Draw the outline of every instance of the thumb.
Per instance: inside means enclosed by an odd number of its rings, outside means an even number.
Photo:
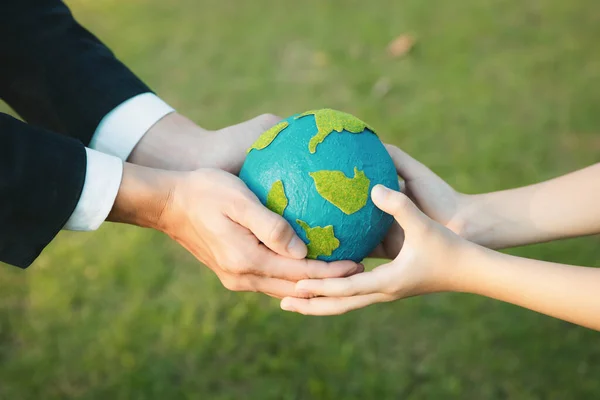
[[[393,215],[396,220],[404,230],[409,230],[425,226],[429,220],[405,194],[389,189],[384,186],[379,184],[372,189],[371,196],[374,203],[378,208],[387,213]]]
[[[307,248],[303,241],[298,237],[293,229],[287,221],[281,216],[273,212],[267,208],[254,196],[248,196],[244,205],[238,204],[232,212],[228,215],[231,219],[249,230],[266,246],[273,251],[281,255],[297,259],[302,259],[306,257],[307,253]]]

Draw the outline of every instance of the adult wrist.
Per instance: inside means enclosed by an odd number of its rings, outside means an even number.
[[[90,148],[115,156],[125,161],[142,137],[159,121],[167,115],[173,113],[174,109],[153,93],[147,92],[135,96],[123,102],[107,114],[100,122],[89,144]]]
[[[113,206],[106,221],[130,224],[164,231],[166,223],[166,216],[171,205],[174,188],[179,177],[177,173],[144,167],[125,162],[123,170],[123,177]]]
[[[207,150],[201,144],[204,138],[208,136],[209,132],[203,129],[187,118],[174,112],[165,116],[152,126],[139,141],[129,156],[127,161],[133,164],[149,167],[175,171],[189,171],[197,169],[202,158],[202,152]]]

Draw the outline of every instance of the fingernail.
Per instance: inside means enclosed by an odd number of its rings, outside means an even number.
[[[387,194],[389,190],[384,186],[380,184],[377,184],[372,190],[371,195],[372,199],[376,201],[382,201],[385,197]]]
[[[283,299],[280,305],[281,309],[287,311],[292,311],[290,312],[296,311],[289,300],[285,299]]]
[[[295,258],[304,258],[307,254],[307,249],[305,244],[296,236],[294,236],[290,241],[288,244],[287,249],[291,256]]]

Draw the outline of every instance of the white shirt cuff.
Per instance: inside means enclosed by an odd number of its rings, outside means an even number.
[[[134,148],[144,135],[152,126],[166,115],[176,110],[152,93],[144,93],[133,97],[119,105],[105,116],[99,124],[88,146],[92,149],[115,156],[124,161],[127,159]]]
[[[97,229],[106,219],[112,208],[118,192],[121,183],[123,171],[123,161],[119,158],[86,148],[87,160],[87,167],[84,185],[78,204],[63,229],[78,231],[92,231]]]

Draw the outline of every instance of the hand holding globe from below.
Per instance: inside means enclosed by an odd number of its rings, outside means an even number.
[[[462,256],[476,245],[468,242],[423,214],[406,195],[378,185],[372,190],[372,198],[377,207],[393,215],[398,223],[402,226],[405,235],[401,250],[393,262],[379,266],[371,271],[344,278],[304,280],[297,283],[295,297],[285,297],[281,303],[282,309],[309,315],[330,315],[341,314],[376,303],[393,301],[399,299],[424,294],[458,289],[463,265]]]
[[[194,166],[217,166],[234,173],[238,171],[246,155],[246,150],[260,134],[279,121],[278,117],[266,114],[246,122],[216,131],[205,131],[183,117],[174,114],[164,118],[148,133],[132,156],[140,163],[147,163],[157,167],[155,163],[176,169],[189,169]],[[199,259],[204,262],[217,273],[225,285],[238,290],[261,290],[265,287],[267,279],[262,279],[257,282],[253,276],[263,276],[268,273],[256,265],[256,248],[247,248],[249,255],[244,255],[239,245],[232,246],[233,240],[198,242],[197,238],[184,245],[186,239],[195,235],[177,233],[181,226],[172,227],[171,234]],[[222,206],[232,198],[238,206],[244,201],[256,204],[257,199],[249,197],[247,188],[239,181],[229,189],[229,196],[221,199],[219,190],[202,191],[203,200],[199,202],[195,201],[195,205],[203,204],[207,211],[195,221],[202,223],[202,219],[209,220],[214,213],[207,212],[218,203]],[[293,271],[278,270],[278,274],[287,282],[269,281],[272,294],[289,295],[293,288],[287,283],[304,276],[294,275]],[[234,176],[218,176],[214,175],[209,179],[203,179],[205,185],[210,185],[211,178],[227,183]],[[144,158],[144,154],[150,154],[153,147],[161,147],[161,152],[155,151],[154,154],[161,154],[161,159]],[[396,237],[395,232],[403,233],[395,223],[388,233],[388,237]],[[328,269],[327,273],[336,274],[329,264],[321,263],[320,268]],[[212,221],[202,229],[219,228],[220,224]],[[313,151],[323,144],[325,138],[321,136],[321,141],[313,143]],[[266,220],[255,224],[254,231],[262,225],[269,224]],[[215,231],[204,236],[208,238],[218,236]],[[178,154],[178,158],[169,160],[169,154]],[[280,256],[284,264],[293,261]],[[253,268],[258,270],[253,274],[244,273]],[[208,208],[206,205],[212,197],[215,201]],[[229,222],[239,227],[240,223],[232,221],[228,216]],[[172,135],[173,131],[177,131],[176,140]],[[185,151],[167,151],[182,149],[182,143]],[[283,287],[287,288],[286,294],[281,291]],[[257,216],[265,212],[264,206],[262,212],[257,212]],[[261,242],[254,237],[254,244]],[[395,239],[393,246],[399,242]],[[164,138],[170,138],[165,143]],[[170,146],[163,147],[168,142]],[[263,244],[262,249],[268,249]],[[314,271],[310,274],[315,277]]]
[[[463,237],[467,235],[467,226],[473,226],[473,215],[477,208],[471,196],[457,192],[447,183],[427,167],[394,145],[384,144],[391,157],[398,175],[403,180],[399,183],[400,191],[408,196],[427,216]],[[395,220],[382,242],[369,256],[373,258],[394,259],[401,250],[404,237],[404,232]]]
[[[216,273],[225,287],[235,291],[258,291],[277,297],[294,295],[294,282],[304,278],[343,276],[362,271],[362,265],[347,261],[327,264],[321,261],[303,259],[307,249],[283,218],[265,208],[238,178],[224,171],[213,169],[205,169],[189,172],[155,170],[126,163],[122,183],[109,219],[114,222],[123,222],[159,230],[169,235]]]

